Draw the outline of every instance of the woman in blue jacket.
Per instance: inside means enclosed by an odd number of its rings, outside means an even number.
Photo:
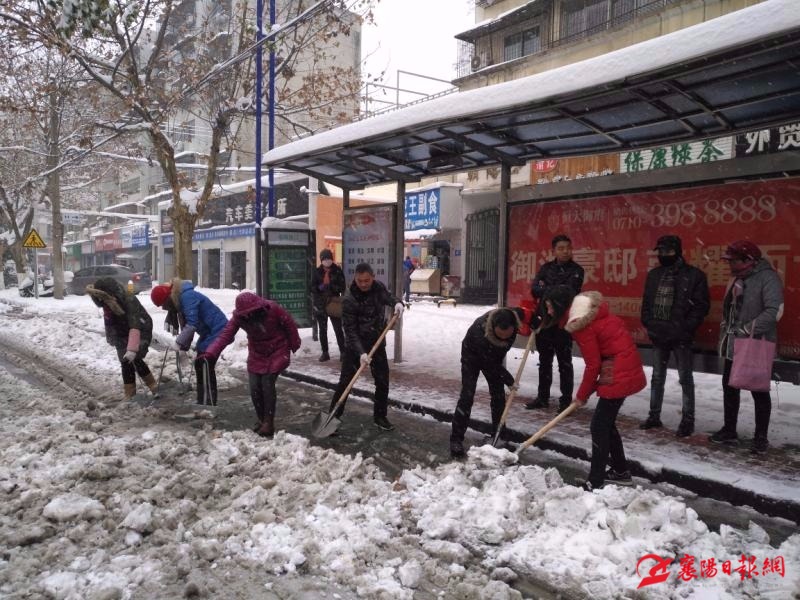
[[[217,405],[217,386],[215,370],[216,359],[212,357],[199,358],[222,331],[228,320],[222,311],[206,296],[196,291],[192,282],[174,278],[170,284],[158,285],[151,290],[151,299],[156,306],[162,307],[169,312],[165,323],[180,327],[180,332],[175,341],[177,348],[185,351],[189,349],[196,333],[198,337],[195,348],[199,357],[193,362],[197,379],[197,404],[205,404],[209,399],[212,405]],[[206,383],[204,370],[207,365],[208,380]],[[210,391],[210,399],[205,395]]]

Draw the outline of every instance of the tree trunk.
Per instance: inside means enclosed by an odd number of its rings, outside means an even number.
[[[174,262],[176,270],[176,276],[188,280],[192,280],[192,240],[194,228],[195,215],[189,212],[184,204],[180,203],[177,207],[173,205],[170,216],[172,220],[174,236]]]
[[[64,275],[63,269],[64,259],[62,250],[63,246],[63,226],[60,207],[60,169],[55,168],[59,165],[60,154],[59,149],[60,125],[60,115],[58,97],[58,89],[54,87],[49,96],[49,124],[47,133],[49,140],[49,150],[47,160],[47,165],[49,172],[47,180],[47,193],[51,202],[52,214],[52,266],[54,282],[54,299],[63,300],[65,294]]]

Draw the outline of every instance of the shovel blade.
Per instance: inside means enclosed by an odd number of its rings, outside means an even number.
[[[492,439],[491,444],[493,447],[497,448],[498,446],[498,442],[499,442],[502,431],[502,427],[498,427],[498,428]]]
[[[341,420],[336,418],[333,413],[324,413],[320,412],[315,418],[312,424],[312,436],[316,438],[323,438],[328,437],[336,431],[341,424]]]

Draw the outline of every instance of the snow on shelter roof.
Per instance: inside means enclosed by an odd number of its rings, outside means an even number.
[[[285,167],[351,190],[391,181],[414,182],[431,175],[482,168],[499,164],[524,165],[527,160],[614,152],[775,126],[797,119],[800,114],[800,11],[795,0],[768,0],[752,7],[596,57],[509,82],[453,94],[307,137],[268,152],[263,158],[265,165]]]

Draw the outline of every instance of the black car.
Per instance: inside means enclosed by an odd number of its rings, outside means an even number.
[[[98,279],[102,277],[110,277],[116,280],[126,289],[129,281],[133,283],[133,290],[136,295],[144,290],[149,290],[152,286],[152,280],[149,274],[145,272],[135,272],[125,266],[112,264],[88,267],[75,272],[73,280],[69,285],[69,293],[80,295],[84,295],[86,286],[93,283]]]

